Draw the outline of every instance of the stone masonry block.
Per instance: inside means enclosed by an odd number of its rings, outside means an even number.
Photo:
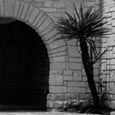
[[[82,88],[86,86],[86,82],[81,82],[69,81],[67,85],[69,87],[81,87]]]
[[[68,81],[67,84],[68,87],[76,87],[76,82],[72,81]]]
[[[77,87],[68,87],[67,89],[67,93],[78,93],[80,89]]]
[[[70,63],[70,67],[69,68],[73,70],[81,70],[81,63]]]
[[[64,75],[72,75],[73,73],[73,71],[71,70],[64,70]]]
[[[17,17],[18,11],[21,3],[17,0],[16,0],[14,13],[14,16]]]
[[[100,68],[100,61],[98,62],[93,65],[95,69],[96,67],[97,69]]]
[[[45,30],[52,22],[52,21],[48,16],[39,27],[39,31],[41,32]]]
[[[53,70],[58,69],[65,69],[66,67],[66,63],[51,63],[50,65],[50,69],[55,69]]]
[[[100,0],[96,0],[95,3],[96,4],[101,4]]]
[[[53,3],[53,7],[56,8],[64,8],[66,4],[65,5],[64,0],[54,0]]]
[[[53,34],[55,35],[51,37],[53,38],[48,39],[47,42],[48,44],[53,42],[57,40],[60,40],[58,39],[62,37],[62,35],[61,34],[57,32],[58,33]],[[54,27],[54,29],[55,29],[55,28]]]
[[[76,39],[71,39],[73,40],[67,40],[67,45],[70,46],[76,46],[76,41],[77,43]]]
[[[15,0],[4,0],[5,4],[5,15],[8,16],[13,16],[14,12],[14,5],[15,7],[14,3],[15,5]]]
[[[115,12],[115,7],[113,6],[111,6],[110,9],[111,12]]]
[[[32,5],[30,5],[27,11],[25,18],[26,21],[28,21],[34,8],[34,6]]]
[[[85,74],[82,79],[83,82],[87,82],[87,76]]]
[[[110,25],[112,24],[112,18],[107,18],[107,24]]]
[[[63,72],[63,70],[59,69],[61,70],[56,70],[58,69],[54,70],[50,70],[50,74],[62,74]]]
[[[51,49],[50,54],[50,55],[54,55],[52,54],[57,53],[66,52],[66,46],[63,46],[55,49]]]
[[[49,44],[51,50],[52,49],[57,48],[65,45],[65,44],[64,40],[57,40]]]
[[[106,6],[105,8],[104,6],[104,12],[106,13],[110,12],[110,6]]]
[[[53,57],[52,60],[54,62],[65,62],[66,59],[65,56],[61,56],[59,57]]]
[[[69,58],[70,62],[75,62],[73,63],[78,62],[78,63],[82,62],[82,61],[81,57],[75,58],[77,57],[72,57],[74,58]]]
[[[33,24],[35,27],[39,21],[42,17],[43,15],[44,17],[44,13],[40,11],[38,15],[34,21]]]
[[[64,51],[60,52],[54,53],[49,54],[49,58],[51,54],[52,57],[57,57],[66,56],[66,52]]]
[[[29,4],[25,3],[24,2],[24,7],[22,13],[20,17],[22,19],[24,19],[29,6]]]
[[[106,13],[106,18],[111,18],[112,17],[112,13],[111,12],[107,12],[109,13]]]
[[[52,13],[56,12],[56,8],[55,8],[43,7],[45,8],[40,8],[41,10],[48,13],[48,12]]]
[[[79,95],[81,100],[87,100],[91,98],[91,94],[86,93],[84,94],[85,93],[80,93],[80,95]]]
[[[44,36],[54,29],[55,27],[53,23],[52,22],[49,26],[44,29],[45,30],[41,32],[41,35],[45,35]],[[33,24],[36,25],[36,23]]]
[[[73,76],[69,75],[64,75],[64,78],[63,79],[67,81],[72,81],[73,80]]]
[[[113,12],[112,13],[112,19],[115,19],[115,11]]]
[[[63,106],[63,102],[61,101],[54,101],[53,106],[55,108],[62,108]]]
[[[50,85],[63,85],[63,76],[61,75],[56,74],[58,75],[54,74],[51,74],[53,75],[50,75],[49,82]]]
[[[115,34],[115,27],[112,27],[112,33]]]
[[[75,94],[75,93],[66,93],[65,95],[65,99],[68,100],[76,99],[80,96]]]
[[[86,75],[85,69],[83,67],[82,70],[82,75]]]
[[[17,17],[20,18],[23,11],[24,6],[24,2],[21,2],[20,5],[18,12]]]
[[[29,22],[32,23],[33,23],[35,19],[36,19],[39,14],[40,11],[36,8],[33,9],[35,10],[33,10],[29,19]]]
[[[61,94],[51,93],[47,95],[47,100],[53,101],[57,100],[60,101],[58,100],[62,101],[61,100],[63,101],[65,97],[64,98],[64,94]]]
[[[51,0],[45,0],[45,2],[44,6],[47,7],[52,7],[53,3],[53,1]]]
[[[64,94],[56,94],[55,96],[55,100],[60,100],[61,101],[62,100],[63,102],[64,98]]]
[[[74,81],[81,81],[82,80],[81,71],[81,70],[77,71],[74,71],[73,76]]]
[[[64,86],[49,86],[49,92],[52,93],[66,93],[66,87]]]
[[[68,52],[70,57],[81,57],[80,53],[78,52],[76,47],[74,46],[68,46]]]
[[[53,103],[55,102],[51,101],[47,101],[47,107],[52,108],[53,108]]]
[[[57,29],[51,27],[51,31],[50,31],[43,36],[47,39],[46,40],[52,39],[55,35],[59,34],[58,33]]]
[[[44,14],[39,20],[36,26],[39,28],[39,25],[40,27],[47,18],[47,15]]]
[[[99,75],[99,70],[100,72],[99,68],[95,68],[97,69],[94,69],[94,75],[97,76]]]
[[[115,19],[112,19],[112,26],[115,26]]]
[[[79,93],[86,93],[86,88],[85,87],[81,88],[80,86],[79,91]]]
[[[49,93],[47,96],[47,100],[54,101],[55,99],[55,95],[57,94],[53,94]]]

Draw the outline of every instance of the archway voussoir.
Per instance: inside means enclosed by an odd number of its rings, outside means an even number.
[[[46,20],[47,16],[47,15],[44,14],[39,20],[36,26],[37,28],[41,27],[39,26],[43,24],[42,23]]]
[[[24,19],[29,6],[30,5],[24,2],[24,6],[22,7],[24,7],[22,13],[20,17],[22,19]]]
[[[28,21],[30,22],[28,23],[34,23],[34,22],[36,19],[40,11],[36,8],[34,8],[34,10],[32,12]]]
[[[54,24],[52,23],[50,24],[49,25],[49,26],[44,29],[45,30],[41,32],[41,35],[46,35],[47,34],[55,28]],[[38,28],[37,27],[37,29],[38,29]]]
[[[44,21],[39,27],[40,28],[38,28],[40,32],[45,31],[45,30],[52,22],[50,18],[48,16]]]
[[[34,21],[32,25],[36,27],[37,29],[37,24],[42,16],[44,15],[44,13],[40,11],[40,12]]]
[[[51,50],[52,49],[53,49],[61,47],[65,45],[65,44],[64,40],[55,40],[57,41],[53,41],[53,42],[49,44]]]
[[[60,47],[50,50],[49,56],[51,54],[52,55],[56,55],[62,52],[66,52],[67,48],[66,46],[61,46],[63,47]]]
[[[17,17],[19,8],[20,6],[20,2],[17,0],[16,0],[14,12],[14,17]]]
[[[58,33],[50,39],[49,39],[45,42],[49,44],[50,43],[51,43],[56,40],[60,39],[62,36],[62,35]]]
[[[48,40],[53,39],[54,36],[58,34],[58,33],[57,29],[53,28],[54,29],[43,36],[47,39],[44,40]]]
[[[4,0],[5,12],[5,16],[13,16],[15,7],[14,3],[15,5],[15,0]]]
[[[25,17],[25,21],[28,21],[29,23],[29,19],[34,8],[33,4],[32,6],[31,4],[28,9]]]
[[[20,5],[17,16],[19,18],[21,18],[21,15],[23,11],[24,6],[24,2],[21,2]]]

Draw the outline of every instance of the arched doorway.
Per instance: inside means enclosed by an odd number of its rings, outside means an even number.
[[[1,24],[0,25],[0,93],[0,110],[46,110],[47,95],[49,88],[48,89],[49,75],[49,60],[46,47],[45,46],[39,35],[30,27],[24,23],[16,20],[13,21],[9,23]]]

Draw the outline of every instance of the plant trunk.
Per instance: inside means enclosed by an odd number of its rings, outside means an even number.
[[[89,87],[91,91],[92,96],[94,101],[94,105],[96,108],[100,106],[99,98],[95,83],[94,79],[93,66],[92,61],[91,63],[88,50],[87,41],[86,43],[86,38],[80,38],[80,46],[82,54],[82,60],[86,74],[88,82]]]

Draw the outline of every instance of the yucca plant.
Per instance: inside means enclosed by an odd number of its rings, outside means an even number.
[[[91,91],[91,92],[94,102],[95,107],[99,107],[99,96],[97,91],[96,86],[94,79],[94,65],[107,50],[107,48],[102,52],[100,52],[96,46],[98,39],[100,38],[109,31],[104,25],[108,22],[104,22],[104,17],[102,17],[102,12],[99,10],[94,10],[92,5],[87,10],[85,9],[84,11],[82,4],[78,10],[75,5],[73,5],[74,9],[74,13],[72,14],[67,13],[69,12],[65,12],[65,15],[62,17],[58,17],[58,19],[56,23],[56,27],[63,36],[61,39],[67,39],[69,40],[76,39],[76,45],[77,47],[79,43],[80,51],[80,52],[82,60],[86,74],[88,82],[89,87]]]

